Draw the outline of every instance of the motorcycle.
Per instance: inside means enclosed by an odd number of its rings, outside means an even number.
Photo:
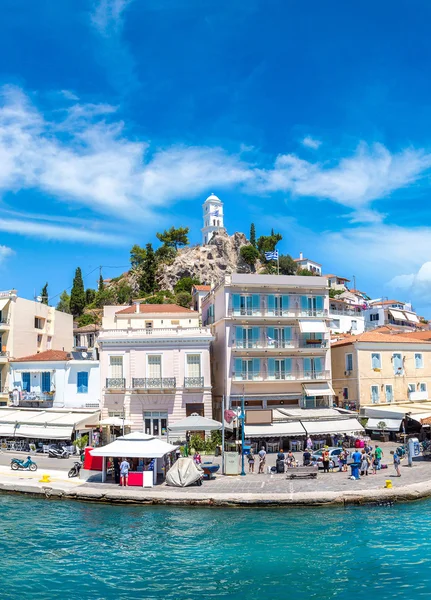
[[[59,447],[51,447],[48,452],[48,456],[49,458],[68,459],[70,455],[68,451],[63,448]]]
[[[78,461],[75,461],[74,465],[68,472],[68,477],[70,478],[79,476],[80,471],[82,467],[82,462]]]
[[[37,470],[37,464],[33,461],[32,460],[30,456],[28,456],[26,461],[20,460],[22,459],[12,458],[11,461],[11,470],[27,469],[33,472]]]

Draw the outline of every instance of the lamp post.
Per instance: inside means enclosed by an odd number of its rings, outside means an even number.
[[[222,471],[223,476],[225,473],[225,462],[224,458],[225,438],[225,397],[223,394],[222,399],[222,453],[221,455]]]
[[[240,418],[242,422],[241,443],[241,476],[245,476],[246,475],[244,465],[244,454],[245,432],[244,433],[245,426],[245,409],[244,394],[244,390],[243,392],[241,404],[241,414]]]

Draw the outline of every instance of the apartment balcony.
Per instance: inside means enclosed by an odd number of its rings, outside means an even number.
[[[132,378],[132,389],[135,391],[143,391],[150,392],[155,390],[160,391],[170,391],[175,390],[176,386],[176,377],[172,377],[168,378]]]
[[[8,316],[0,317],[0,330],[6,330],[10,329],[10,319]]]
[[[362,310],[346,309],[334,309],[330,308],[329,313],[329,317],[336,316],[348,316],[363,317],[363,315]]]
[[[263,317],[281,318],[294,319],[311,317],[318,318],[328,318],[328,313],[327,309],[318,310],[310,309],[291,308],[285,309],[271,309],[266,307],[262,307],[258,309],[237,309],[229,306],[227,315],[235,319],[259,319]]]
[[[22,392],[19,399],[19,407],[35,408],[33,407],[42,408],[52,408],[54,402],[55,396],[55,392],[47,393],[42,393],[34,391],[28,392]],[[10,393],[10,397],[12,402],[14,401],[13,393]]]
[[[200,337],[212,337],[210,328],[204,327],[178,327],[145,329],[147,328],[109,329],[101,329],[97,340],[120,339],[130,339],[143,340],[147,339],[153,343],[156,339],[177,339],[179,340]]]
[[[263,372],[233,372],[233,382],[272,382],[270,383],[281,381],[302,381],[329,380],[331,377],[330,371],[324,370],[314,371],[310,371],[286,372],[282,371],[273,373]]]
[[[184,387],[188,389],[203,389],[204,387],[204,377],[186,377],[184,380]]]
[[[328,349],[330,345],[328,339],[316,339],[294,338],[296,339],[280,340],[273,340],[263,339],[255,341],[234,340],[232,347],[234,351],[272,350],[277,351],[281,349],[292,350],[305,350],[309,351],[318,350],[324,350]]]
[[[9,351],[2,350],[1,352],[0,350],[0,364],[9,362],[8,361],[9,355]]]
[[[124,391],[126,387],[126,382],[125,378],[107,378],[106,381],[106,389],[110,391],[115,391],[122,390]]]

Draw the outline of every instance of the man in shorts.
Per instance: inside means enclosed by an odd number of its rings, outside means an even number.
[[[266,460],[266,452],[264,448],[262,447],[259,453],[259,468],[258,473],[264,473],[264,469]]]

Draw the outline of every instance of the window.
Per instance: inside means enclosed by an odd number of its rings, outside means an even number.
[[[148,330],[152,330],[153,328],[153,322],[151,321],[146,321],[145,324],[145,328],[148,332]]]
[[[144,426],[146,434],[155,436],[166,435],[167,430],[168,414],[167,412],[145,411],[143,417],[144,415]]]
[[[357,329],[357,322],[356,320],[352,320],[351,323],[351,329],[352,331],[356,331]]]
[[[349,398],[349,391],[347,387],[344,387],[343,390],[343,398],[344,400],[348,400]]]
[[[387,403],[391,403],[393,400],[393,389],[392,385],[388,384],[386,385],[385,386],[385,395],[386,401]]]
[[[89,348],[93,348],[94,346],[94,342],[95,338],[94,334],[88,334],[87,337],[87,347]]]
[[[46,393],[51,391],[51,376],[50,372],[42,372],[41,377],[41,389],[42,393]]]
[[[86,372],[78,372],[77,375],[77,393],[81,394],[88,393],[88,372],[84,371]]]
[[[110,370],[111,378],[123,378],[123,357],[121,356],[110,356]]]
[[[148,378],[161,378],[162,374],[161,375],[162,367],[162,355],[148,355]]]
[[[375,385],[374,385],[372,386],[371,387],[371,400],[373,404],[379,402],[379,386]]]
[[[416,384],[412,383],[408,384],[408,393],[409,399],[411,394],[416,392]]]
[[[236,358],[235,361],[235,367],[234,376],[235,380],[252,380],[260,377],[260,358],[250,359],[246,359]]]
[[[43,337],[42,334],[38,334],[37,337],[37,344],[39,347],[42,343],[42,341]]]
[[[381,369],[381,354],[379,353],[372,353],[371,356],[372,369]]]
[[[370,316],[370,321],[379,321],[379,314],[377,313],[371,313]]]
[[[415,368],[417,369],[422,368],[424,367],[423,362],[423,357],[422,353],[415,353]]]
[[[26,392],[30,392],[30,373],[22,373],[22,390]]]
[[[421,392],[425,392],[426,394],[427,390],[427,384],[425,383],[420,383],[419,390]]]
[[[331,328],[335,329],[339,329],[340,327],[340,319],[332,319],[331,324]]]
[[[74,344],[75,348],[76,348],[80,347],[81,341],[81,336],[78,334],[77,333],[74,337]]]
[[[353,371],[353,354],[346,354],[346,371]]]
[[[187,354],[187,377],[194,378],[194,377],[198,378],[201,377],[201,358],[200,354]]]
[[[37,329],[43,329],[44,327],[44,319],[37,317],[35,317],[34,327]]]
[[[403,358],[401,354],[399,353],[394,353],[392,357],[393,366],[394,372],[394,374],[398,375],[402,375],[404,371],[403,366]]]
[[[52,348],[52,336],[48,336],[47,339],[47,350],[53,349]]]

